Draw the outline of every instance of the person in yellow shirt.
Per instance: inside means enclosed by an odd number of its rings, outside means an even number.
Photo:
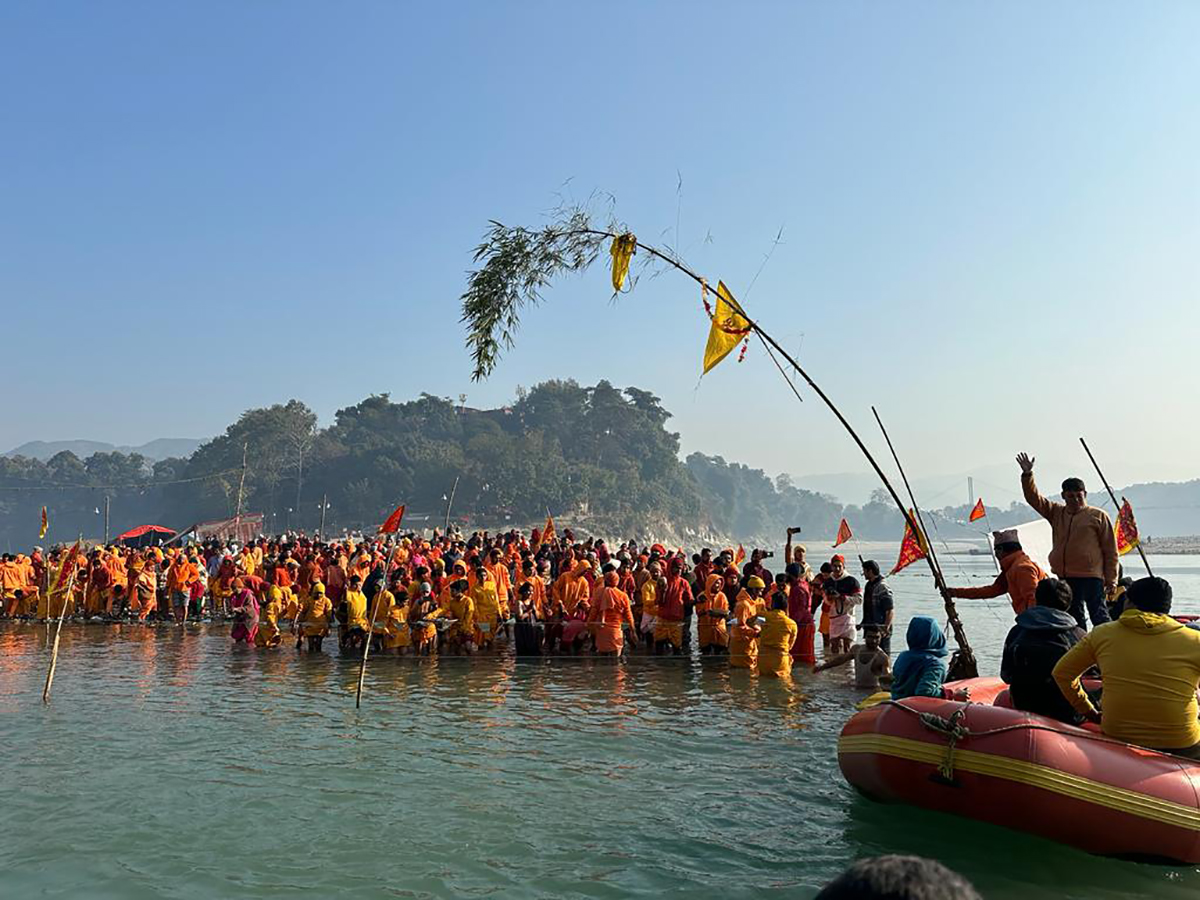
[[[392,595],[393,601],[386,620],[383,637],[383,649],[394,650],[403,655],[408,653],[412,642],[411,633],[408,621],[411,608],[401,575],[398,573],[393,576],[390,588],[386,592]]]
[[[467,593],[469,585],[464,577],[451,582],[448,588],[449,595],[433,614],[434,619],[453,619],[443,634],[443,639],[446,649],[456,652],[474,653],[474,605],[472,599]]]
[[[368,605],[366,596],[362,591],[362,583],[359,576],[354,575],[349,578],[347,587],[342,604],[345,618],[339,631],[339,648],[344,649],[360,649],[366,640],[369,621],[367,617]]]
[[[665,585],[660,564],[656,560],[651,562],[647,568],[647,576],[641,585],[639,591],[640,605],[642,611],[640,625],[643,638],[650,649],[654,647],[654,631],[657,625],[657,598],[660,588]]]
[[[260,606],[260,621],[254,637],[254,643],[257,648],[271,648],[278,647],[282,640],[282,634],[278,623],[279,617],[283,609],[283,593],[277,585],[271,584],[266,589],[264,602]]]
[[[1200,759],[1200,724],[1197,720],[1196,690],[1200,683],[1200,633],[1170,617],[1172,589],[1163,578],[1147,577],[1134,582],[1126,592],[1128,607],[1116,622],[1098,625],[1063,655],[1053,670],[1053,678],[1071,705],[1087,719],[1099,722],[1104,734],[1119,740],[1194,759]],[[1102,713],[1098,713],[1081,685],[1081,675],[1094,665],[1099,667],[1103,681]]]
[[[798,635],[798,625],[787,614],[788,599],[785,593],[775,594],[771,609],[765,613],[765,622],[762,627],[758,642],[759,646],[758,671],[760,675],[780,677],[789,677],[792,665],[791,649]]]
[[[759,576],[751,576],[747,579],[746,586],[738,593],[734,616],[736,621],[732,630],[729,643],[730,665],[734,667],[755,668],[758,662],[759,618],[765,613],[765,603],[761,597],[766,584]]]
[[[325,586],[320,582],[316,582],[305,598],[299,614],[301,625],[301,636],[307,639],[309,652],[321,652],[323,638],[329,633],[329,624],[332,605],[326,594]]]
[[[474,608],[475,629],[474,634],[474,643],[478,649],[491,649],[494,645],[500,621],[501,607],[498,595],[497,586],[488,569],[481,565],[475,571],[476,582],[469,592]]]

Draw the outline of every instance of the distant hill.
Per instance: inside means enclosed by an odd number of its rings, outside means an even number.
[[[95,453],[119,452],[125,454],[139,453],[153,463],[168,458],[180,458],[189,456],[205,441],[201,439],[179,438],[159,438],[138,446],[119,446],[104,442],[84,440],[62,441],[30,441],[4,454],[8,457],[22,456],[45,462],[61,451],[70,451],[83,460]]]

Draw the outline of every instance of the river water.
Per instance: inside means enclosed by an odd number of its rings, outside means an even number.
[[[836,737],[857,698],[845,673],[801,674],[789,685],[696,659],[656,660],[636,656],[618,666],[591,659],[378,659],[370,666],[362,710],[354,710],[356,659],[231,647],[227,626],[65,626],[52,703],[39,700],[51,644],[46,626],[0,625],[0,867],[3,896],[106,898],[319,897],[806,898],[856,858],[894,851],[935,856],[967,875],[988,898],[1191,897],[1200,887],[1200,871],[1106,860],[1020,833],[860,798],[843,781],[836,765]],[[984,673],[994,673],[1011,614],[1003,600],[962,607]],[[1174,582],[1179,612],[1200,612],[1200,557],[1163,557],[1155,570]],[[929,578],[914,568],[891,579],[900,618],[938,611]],[[953,557],[942,562],[951,581],[979,584],[992,569],[985,557]]]

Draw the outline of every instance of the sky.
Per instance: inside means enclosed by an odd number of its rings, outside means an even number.
[[[798,404],[760,347],[699,377],[708,324],[695,283],[674,273],[644,271],[635,289],[614,301],[604,264],[552,285],[489,380],[473,384],[459,305],[473,253],[490,219],[539,227],[556,204],[610,192],[618,216],[645,241],[673,246],[709,280],[723,279],[757,321],[793,352],[880,457],[887,456],[869,409],[876,405],[913,477],[1000,465],[1022,450],[1088,471],[1077,438],[1085,435],[1113,482],[1200,478],[1197,278],[1200,268],[1200,8],[1194,3],[669,3],[133,2],[0,4],[0,294],[9,403],[0,424],[0,450],[31,440],[94,439],[120,444],[218,434],[246,408],[301,398],[328,424],[336,411],[371,394],[467,396],[468,406],[501,406],[523,387],[554,377],[643,387],[663,398],[683,447],[794,475],[865,471],[861,454],[809,389]]]

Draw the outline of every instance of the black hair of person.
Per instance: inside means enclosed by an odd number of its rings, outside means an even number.
[[[817,895],[816,900],[981,900],[980,895],[966,879],[939,862],[921,857],[892,855],[861,860],[855,863],[830,883]]]
[[[1042,606],[1065,611],[1069,610],[1073,597],[1073,592],[1071,586],[1066,580],[1053,577],[1048,577],[1041,580],[1035,588],[1035,602],[1037,606]]]

